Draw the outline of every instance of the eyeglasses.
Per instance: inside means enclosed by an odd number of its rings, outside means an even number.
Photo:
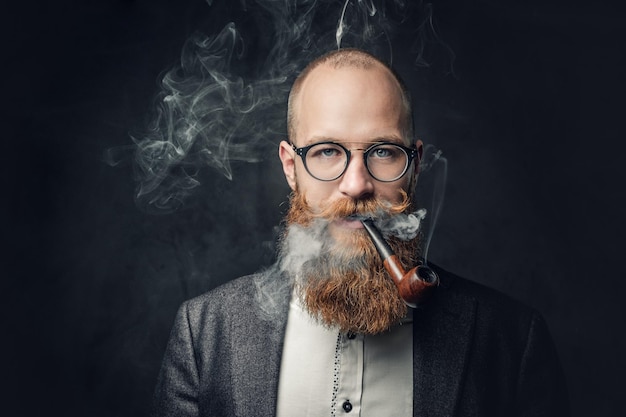
[[[378,142],[363,150],[363,156],[366,169],[373,178],[382,182],[390,182],[398,180],[406,173],[412,161],[418,154],[417,149],[403,146],[399,144],[388,142]],[[296,154],[300,156],[307,171],[311,176],[321,181],[334,181],[343,175],[347,169],[351,156],[351,151],[339,143],[329,141],[312,144],[308,146],[298,148],[291,144]]]

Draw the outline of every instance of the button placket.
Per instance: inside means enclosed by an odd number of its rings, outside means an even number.
[[[349,413],[352,415],[360,415],[360,410],[363,386],[363,376],[364,356],[363,352],[364,346],[364,335],[352,332],[343,333],[342,341],[340,373],[340,380],[337,393],[337,397],[336,410],[337,414]]]

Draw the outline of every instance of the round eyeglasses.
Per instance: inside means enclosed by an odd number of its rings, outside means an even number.
[[[351,156],[351,151],[339,143],[329,141],[317,143],[298,148],[291,144],[296,154],[300,156],[307,171],[311,176],[321,181],[334,181],[343,175],[347,169]],[[388,142],[378,142],[363,150],[363,156],[366,169],[373,178],[382,182],[391,182],[400,179],[407,171],[412,161],[418,154],[417,149],[403,146],[399,144]]]

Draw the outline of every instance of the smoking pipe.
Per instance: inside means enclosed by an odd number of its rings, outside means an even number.
[[[383,261],[383,265],[395,284],[401,297],[408,306],[415,308],[419,302],[423,302],[430,291],[439,284],[439,277],[432,269],[421,262],[415,267],[406,272],[404,270],[397,255],[393,252],[391,248],[371,219],[360,220],[368,233],[380,256]]]

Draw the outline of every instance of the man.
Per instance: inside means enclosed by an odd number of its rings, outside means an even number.
[[[289,142],[280,142],[279,153],[286,179],[293,192],[277,265],[270,270],[234,281],[183,304],[178,313],[164,360],[155,397],[155,414],[166,416],[319,416],[353,415],[368,416],[560,416],[569,414],[563,378],[551,340],[541,316],[509,298],[436,268],[441,282],[429,298],[415,309],[407,307],[387,274],[359,219],[363,217],[393,218],[411,211],[411,191],[417,178],[422,142],[413,138],[411,105],[406,91],[392,71],[376,58],[359,50],[345,49],[332,52],[310,63],[295,82],[290,95],[288,109]],[[415,265],[419,256],[419,236],[405,241],[391,236],[390,243],[406,269]]]

